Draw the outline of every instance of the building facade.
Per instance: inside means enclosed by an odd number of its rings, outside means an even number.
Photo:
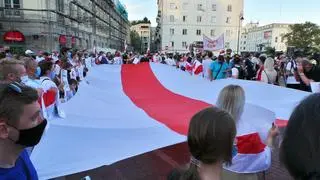
[[[203,35],[215,39],[223,34],[225,41],[225,48],[230,48],[236,51],[238,47],[238,35],[242,23],[243,13],[243,0],[158,0],[158,12],[157,21],[158,25],[156,29],[156,40],[159,50],[170,52],[187,52],[192,44],[201,44],[203,40]]]
[[[1,45],[13,47],[17,48],[30,49],[35,51],[40,50],[44,50],[48,51],[57,50],[64,46],[82,49],[103,48],[108,48],[122,50],[129,35],[129,27],[128,14],[124,6],[117,0],[4,0],[0,2],[0,31],[1,35],[5,35],[12,31],[19,32],[24,35],[24,40],[14,39],[9,40],[4,38],[0,40]]]
[[[131,31],[136,31],[139,35],[141,39],[141,48],[142,52],[148,52],[146,51],[150,50],[151,38],[151,23],[140,23],[133,25],[130,27]]]
[[[288,33],[290,32],[290,24],[286,24],[276,23],[263,26],[259,26],[259,24],[257,23],[251,23],[243,27],[241,34],[240,49],[241,52],[264,52],[266,47],[270,47],[275,48],[276,51],[281,51],[285,52],[287,49],[286,40],[283,36]]]

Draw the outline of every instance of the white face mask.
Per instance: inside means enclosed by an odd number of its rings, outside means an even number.
[[[21,83],[25,84],[28,80],[28,76],[26,75],[21,77],[20,76]]]

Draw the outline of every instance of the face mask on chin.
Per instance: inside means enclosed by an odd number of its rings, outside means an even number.
[[[32,128],[28,129],[19,130],[16,128],[12,126],[11,126],[19,132],[19,137],[17,141],[13,141],[17,144],[20,145],[27,147],[32,147],[38,144],[40,141],[45,129],[47,124],[47,120],[43,120],[40,124]]]
[[[28,76],[26,75],[22,76],[21,76],[19,80],[20,80],[19,83],[23,83],[24,85],[28,80]]]

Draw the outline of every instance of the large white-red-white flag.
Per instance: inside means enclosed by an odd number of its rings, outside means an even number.
[[[217,38],[218,39],[213,40],[208,37],[204,35],[203,36],[203,50],[211,51],[215,51],[219,50],[224,49],[224,34],[223,34]]]

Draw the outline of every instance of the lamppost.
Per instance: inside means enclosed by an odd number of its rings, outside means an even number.
[[[240,33],[241,23],[244,19],[242,12],[239,16],[239,20],[238,33],[237,48],[237,54],[239,54],[239,50],[240,38]]]

